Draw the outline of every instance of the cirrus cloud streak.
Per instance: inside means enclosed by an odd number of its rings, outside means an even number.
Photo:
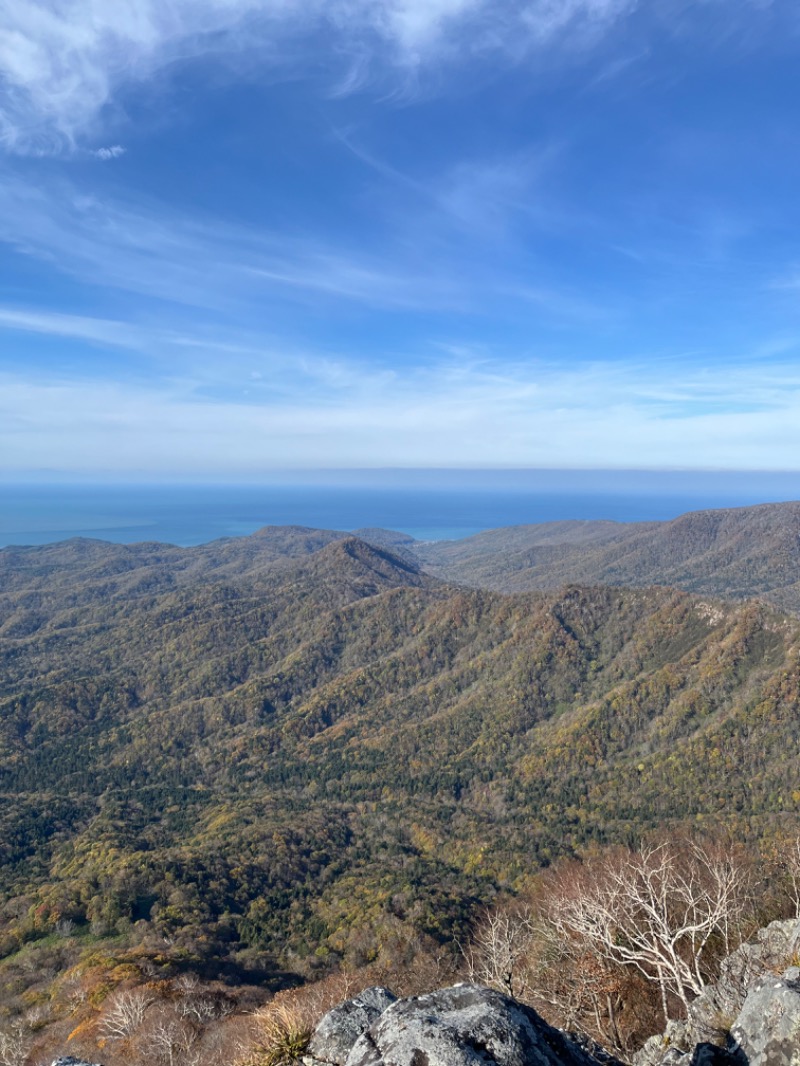
[[[519,54],[565,35],[583,44],[635,9],[635,0],[451,0],[173,0],[168,4],[153,0],[40,0],[0,0],[0,83],[3,99],[0,109],[0,143],[11,151],[44,154],[69,149],[96,129],[96,119],[126,86],[149,80],[175,63],[206,57],[224,58],[233,54],[258,53],[259,62],[279,67],[284,61],[276,44],[288,35],[302,37],[325,32],[334,36],[342,67],[331,71],[331,86],[358,88],[377,58],[404,72],[454,59],[473,59],[480,54],[503,52]],[[95,149],[101,160],[119,155],[118,146]]]

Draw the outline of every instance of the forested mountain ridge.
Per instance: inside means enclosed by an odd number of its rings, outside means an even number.
[[[6,553],[2,605],[0,729],[0,890],[9,901],[0,915],[0,951],[13,953],[25,939],[44,935],[63,919],[124,940],[132,923],[151,927],[187,957],[212,965],[288,967],[308,973],[333,961],[373,958],[388,936],[450,938],[499,890],[521,887],[544,862],[596,843],[626,841],[655,825],[721,818],[746,835],[777,824],[800,803],[798,623],[758,603],[727,604],[666,589],[568,588],[555,593],[501,594],[448,586],[390,551],[340,534],[269,530],[250,545],[222,542],[222,564],[208,547],[190,580],[192,549],[174,549],[180,572],[170,583],[172,550],[148,545],[121,550],[83,543]],[[67,552],[72,570],[61,573],[58,552]]]
[[[55,606],[103,601],[112,596],[152,593],[201,582],[253,577],[314,553],[329,543],[347,538],[348,533],[295,527],[266,527],[247,537],[227,538],[190,548],[153,542],[119,544],[85,538],[78,538],[41,546],[10,547],[0,550],[0,610],[5,617],[10,610],[51,603]]]
[[[330,543],[353,536],[391,554],[408,565],[447,582],[505,592],[553,590],[567,584],[642,587],[660,584],[706,595],[739,599],[760,597],[785,610],[800,613],[800,503],[791,502],[730,509],[689,512],[667,522],[562,521],[495,529],[456,541],[422,542],[391,530],[367,529],[350,532],[295,527],[267,527],[248,537],[228,538],[191,548],[153,543],[121,545],[78,538],[53,545],[0,549],[0,611],[5,615],[12,606],[16,614],[27,604],[34,625],[37,609],[50,603],[63,605],[68,591],[74,603],[101,600],[112,593],[133,596],[156,593],[198,583],[256,578],[306,557]]]
[[[603,521],[550,523],[494,530],[461,540],[413,545],[410,550],[424,569],[447,580],[502,591],[553,589],[567,583],[609,584],[627,586],[668,585],[699,593],[740,599],[760,596],[787,610],[800,611],[800,503],[790,502],[732,509],[690,512],[668,522],[616,523]]]

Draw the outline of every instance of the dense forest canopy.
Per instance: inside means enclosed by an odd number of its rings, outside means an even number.
[[[389,928],[450,943],[498,892],[514,892],[553,859],[607,843],[631,842],[652,827],[721,819],[750,837],[776,826],[800,803],[797,785],[798,624],[759,603],[730,604],[672,590],[568,587],[554,593],[501,594],[448,585],[422,572],[409,555],[335,533],[283,528],[195,549],[79,541],[3,552],[2,663],[0,885],[5,899],[0,950],[9,954],[66,920],[108,936],[145,922],[209,965],[309,973],[377,955]]]

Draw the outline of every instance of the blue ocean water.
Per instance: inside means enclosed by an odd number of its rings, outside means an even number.
[[[458,539],[490,528],[565,519],[610,519],[624,522],[669,519],[687,511],[710,507],[738,506],[800,496],[800,481],[769,497],[759,496],[758,484],[722,487],[717,491],[643,491],[641,486],[626,492],[605,489],[572,491],[492,485],[485,482],[472,487],[343,485],[336,486],[302,485],[243,486],[151,485],[106,486],[100,485],[0,485],[0,546],[47,543],[80,536],[125,543],[159,541],[182,545],[202,543],[222,537],[246,535],[265,525],[299,525],[340,530],[380,527],[401,531],[421,540]]]

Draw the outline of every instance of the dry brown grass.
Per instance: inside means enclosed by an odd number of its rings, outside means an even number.
[[[298,1062],[307,1049],[313,1029],[313,1024],[309,1012],[296,1002],[274,1002],[254,1014],[256,1035],[254,1042],[237,1060],[236,1066],[291,1066]]]

